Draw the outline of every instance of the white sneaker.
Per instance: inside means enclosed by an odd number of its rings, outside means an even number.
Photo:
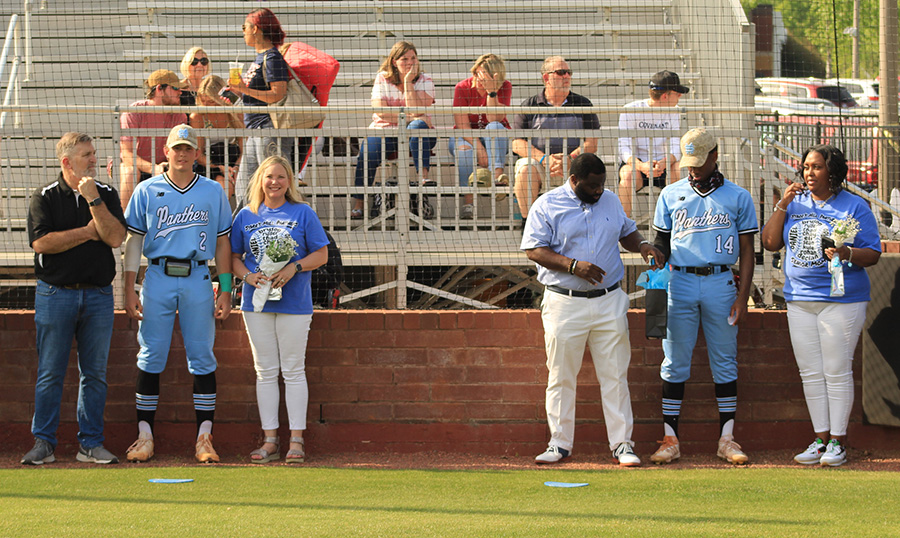
[[[819,464],[822,457],[826,450],[826,444],[819,438],[809,445],[806,450],[798,454],[793,459],[798,463],[806,465],[810,465]]]
[[[535,464],[555,464],[568,457],[571,453],[567,450],[553,445],[549,445],[545,452],[539,455],[535,459]]]
[[[620,466],[629,467],[641,466],[641,461],[634,452],[630,444],[624,442],[619,444],[613,453],[613,457],[617,460]]]
[[[846,451],[843,445],[839,441],[832,439],[827,446],[824,453],[821,457],[820,462],[821,466],[839,466],[846,462]]]

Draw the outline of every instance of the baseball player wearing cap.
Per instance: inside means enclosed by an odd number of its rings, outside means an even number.
[[[212,446],[211,430],[216,400],[216,360],[213,354],[215,330],[214,319],[227,319],[231,303],[231,254],[228,234],[231,227],[231,212],[222,187],[216,182],[193,172],[193,165],[198,151],[196,135],[190,126],[182,124],[172,128],[165,145],[169,170],[139,184],[125,210],[125,218],[130,235],[125,246],[125,302],[128,315],[139,321],[138,338],[140,349],[137,358],[138,372],[136,398],[139,438],[126,452],[128,461],[147,461],[154,453],[152,429],[159,396],[159,375],[164,370],[169,352],[176,310],[179,318],[188,367],[194,378],[194,403],[198,427],[196,457],[199,462],[217,462],[219,458]],[[139,299],[134,288],[142,251],[149,262]],[[219,275],[220,293],[215,301],[207,262],[214,258]]]
[[[655,463],[667,463],[680,457],[678,422],[686,382],[690,376],[691,360],[699,325],[703,327],[718,405],[721,430],[717,455],[733,464],[745,464],[749,459],[734,440],[733,431],[737,397],[737,326],[746,315],[754,264],[753,235],[759,230],[752,198],[746,190],[725,179],[718,169],[717,140],[704,129],[692,129],[681,138],[681,168],[688,168],[688,177],[663,188],[657,203],[653,226],[658,233],[655,243],[666,255],[673,272],[669,286],[667,335],[662,344],[665,357],[661,365],[662,401],[665,435],[661,447],[650,458]],[[739,260],[740,273],[737,287],[730,267]]]
[[[678,137],[654,136],[653,131],[680,130],[680,115],[675,112],[655,112],[649,113],[622,113],[619,118],[619,130],[637,130],[647,132],[647,137],[622,137],[618,138],[619,164],[619,196],[627,215],[631,216],[633,192],[640,190],[651,176],[653,185],[660,188],[665,187],[667,177],[672,181],[679,177],[679,160],[681,156]],[[679,75],[670,71],[661,71],[653,75],[649,83],[649,98],[635,101],[624,106],[629,109],[648,108],[672,108],[677,105],[682,95],[689,93],[689,88],[680,84]]]
[[[164,145],[166,140],[163,136],[153,137],[135,137],[123,135],[120,140],[121,173],[120,180],[120,191],[123,204],[127,204],[136,184],[149,178],[163,173],[165,160]],[[149,106],[180,106],[182,90],[187,87],[187,83],[181,81],[175,73],[168,70],[161,69],[151,73],[146,82],[146,99],[131,103],[132,107]],[[120,125],[123,130],[132,129],[170,129],[175,126],[187,122],[187,115],[183,113],[164,113],[126,112],[120,116]]]

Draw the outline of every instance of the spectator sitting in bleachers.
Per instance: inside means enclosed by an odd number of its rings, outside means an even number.
[[[241,159],[242,141],[240,137],[230,138],[220,137],[212,138],[198,137],[199,150],[196,165],[197,172],[220,183],[228,196],[233,195],[235,176]],[[204,112],[194,112],[190,116],[190,125],[195,128],[228,128],[243,129],[242,114],[223,112]],[[232,106],[219,94],[225,86],[225,80],[215,75],[207,75],[199,85],[197,93],[197,104],[206,107]],[[209,147],[209,161],[210,169],[207,174],[207,143]],[[224,184],[227,177],[228,185]]]
[[[181,106],[195,106],[196,102],[197,93],[203,78],[212,72],[211,62],[208,56],[201,47],[193,47],[187,51],[180,64],[180,71],[184,77],[183,81],[186,85],[181,96]]]
[[[679,164],[681,156],[680,147],[680,137],[635,138],[625,137],[618,138],[619,162],[619,189],[618,194],[627,215],[631,216],[633,191],[641,190],[649,177],[653,177],[653,185],[660,188],[671,182],[676,181],[680,176]],[[689,88],[680,84],[679,75],[670,71],[660,71],[651,78],[649,85],[649,98],[635,101],[624,106],[628,108],[649,108],[664,107],[672,108],[677,105],[682,95],[689,92]],[[619,116],[619,128],[645,130],[650,134],[655,130],[680,130],[680,119],[677,111],[648,114],[638,114],[624,113]]]
[[[582,144],[578,137],[562,138],[542,138],[535,136],[529,140],[522,138],[513,140],[513,151],[521,157],[515,164],[515,184],[514,189],[523,221],[527,218],[529,209],[539,194],[542,186],[546,186],[547,175],[556,182],[562,182],[573,159],[583,153],[595,153],[597,148],[597,138],[585,138]],[[521,106],[540,107],[593,106],[590,100],[571,91],[572,71],[564,58],[560,56],[551,56],[544,60],[541,70],[544,88],[540,93],[523,101]],[[512,124],[512,129],[599,129],[599,120],[596,114],[516,114]]]
[[[120,149],[121,161],[120,193],[123,206],[127,205],[136,184],[151,177],[161,174],[165,171],[166,157],[163,150],[168,137],[164,136],[142,137],[122,136]],[[171,70],[157,70],[152,73],[146,83],[146,99],[131,104],[131,106],[180,106],[181,91],[185,86]],[[169,129],[186,121],[188,117],[183,113],[141,113],[129,112],[121,115],[120,124],[122,129]]]
[[[455,155],[460,186],[484,184],[490,186],[491,177],[497,185],[508,186],[508,177],[504,172],[504,166],[508,155],[509,143],[508,138],[501,136],[482,137],[451,137],[449,141],[450,152]],[[493,54],[484,54],[477,59],[471,70],[473,76],[459,82],[454,89],[453,106],[507,106],[511,105],[512,85],[506,78],[506,68],[502,58]],[[455,129],[478,129],[493,130],[510,129],[505,114],[454,114]],[[467,194],[464,199],[464,205],[461,212],[461,219],[472,219],[474,215],[473,195]]]
[[[434,82],[420,67],[415,46],[405,40],[395,43],[376,76],[371,97],[371,105],[377,107],[420,107],[432,105],[435,101],[435,91]],[[360,151],[355,176],[355,186],[363,186],[365,177],[368,185],[372,185],[378,167],[382,161],[382,137],[368,137],[364,148]],[[431,150],[437,141],[433,138],[411,137],[410,144],[412,159],[417,171],[421,170],[423,185],[431,186],[435,183],[428,179],[429,174]],[[369,128],[392,128],[398,126],[398,113],[378,111],[373,114],[373,120]],[[407,114],[406,129],[433,129],[430,114],[421,115]],[[350,218],[363,219],[363,195],[355,194]],[[397,137],[384,137],[384,155],[397,151]],[[371,215],[376,217],[380,212],[380,207],[373,207]]]

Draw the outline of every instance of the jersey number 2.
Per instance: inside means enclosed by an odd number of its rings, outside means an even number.
[[[716,253],[723,253],[723,248],[729,254],[733,254],[733,246],[734,236],[730,234],[725,241],[723,246],[722,239],[722,235],[716,235]]]
[[[207,239],[207,233],[205,232],[201,232],[200,235],[200,239],[199,248],[202,252],[206,250],[205,246]]]

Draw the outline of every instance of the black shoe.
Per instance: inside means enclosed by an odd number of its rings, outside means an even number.
[[[372,205],[370,209],[370,219],[374,219],[380,215],[382,203],[382,194],[376,193],[373,197]]]

